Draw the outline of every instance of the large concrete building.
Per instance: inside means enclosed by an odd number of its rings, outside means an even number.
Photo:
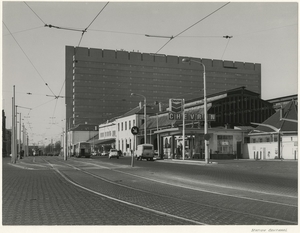
[[[170,98],[181,98],[192,99],[203,95],[203,69],[202,65],[195,63],[186,64],[181,62],[183,57],[164,55],[159,56],[145,53],[120,51],[66,46],[66,113],[67,125],[71,128],[75,125],[83,123],[94,124],[100,124],[116,116],[119,116],[138,105],[138,102],[143,101],[143,98],[136,96],[130,97],[131,93],[136,93],[146,97],[147,103],[161,102],[167,104]],[[252,63],[193,58],[203,63],[206,69],[207,95],[213,94],[243,86],[248,90],[256,93],[261,94],[261,65]]]

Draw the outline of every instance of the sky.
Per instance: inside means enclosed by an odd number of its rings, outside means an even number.
[[[55,2],[51,1],[29,2],[22,2],[2,1],[2,107],[5,111],[7,128],[11,128],[13,87],[15,86],[16,104],[21,115],[21,120],[28,132],[31,143],[48,145],[51,140],[60,141],[65,122],[65,98],[54,98],[54,96],[64,96],[65,64],[65,46],[75,46],[104,49],[132,51],[138,51],[142,53],[155,53],[171,55],[256,63],[260,63],[262,68],[262,99],[269,99],[298,94],[298,2],[173,2],[110,2],[99,1],[95,2]],[[82,30],[87,28],[86,32],[82,36]],[[56,26],[60,28],[50,27],[44,25]],[[228,35],[232,38],[223,38]]]

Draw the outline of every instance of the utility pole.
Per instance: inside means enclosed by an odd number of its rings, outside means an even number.
[[[21,148],[22,150],[21,144],[22,140],[21,139],[21,125],[22,127],[21,122],[21,113],[18,114],[20,114],[19,123],[19,159],[21,159]]]
[[[11,139],[11,163],[16,163],[15,156],[15,114],[14,97],[12,97],[12,122]],[[14,87],[13,89],[13,94],[14,92]]]
[[[68,123],[66,118],[65,123],[65,136],[64,151],[64,160],[67,160],[67,144],[68,146],[67,139],[67,129],[68,131],[67,123]],[[66,104],[66,108],[67,110],[67,106]]]

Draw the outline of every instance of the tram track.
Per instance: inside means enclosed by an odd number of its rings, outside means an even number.
[[[131,206],[161,215],[171,217],[182,221],[186,221],[192,224],[207,225],[214,225],[220,220],[208,219],[205,216],[214,214],[217,219],[223,219],[221,224],[232,224],[243,225],[247,222],[251,223],[267,225],[292,225],[297,224],[297,219],[290,220],[286,218],[280,218],[258,214],[245,210],[241,211],[236,209],[224,207],[218,203],[212,204],[197,201],[197,199],[188,200],[184,198],[168,194],[169,189],[176,190],[180,193],[185,193],[188,188],[175,186],[171,184],[163,192],[159,192],[152,190],[143,189],[134,187],[130,185],[105,178],[105,176],[87,171],[75,165],[68,164],[57,159],[57,162],[72,169],[69,172],[66,169],[58,170],[63,167],[45,160],[50,167],[69,183],[94,194]],[[123,172],[100,165],[95,166],[100,166],[110,172],[119,173],[123,177],[133,175],[137,179],[143,179],[143,177]],[[276,205],[281,208],[288,208],[292,212],[298,209],[294,206],[285,206],[280,203],[267,203],[266,206]],[[161,187],[168,184],[162,184],[154,180],[145,180],[152,186],[158,185]],[[187,191],[195,196],[200,195],[205,195],[202,191],[192,190]],[[93,181],[101,187],[100,183],[108,189],[103,190],[92,185]],[[230,223],[226,216],[234,216],[234,221]],[[246,200],[256,205],[259,200]],[[74,161],[83,164],[92,165],[86,162]],[[216,198],[225,198],[218,194],[212,194],[220,196]],[[147,198],[154,202],[150,204]],[[124,195],[117,194],[122,192]],[[248,206],[252,204],[247,203]]]

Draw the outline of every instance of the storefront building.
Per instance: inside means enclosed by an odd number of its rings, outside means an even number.
[[[244,145],[249,142],[248,132],[252,129],[251,122],[262,122],[271,116],[275,111],[270,103],[260,99],[260,95],[241,87],[235,89],[207,96],[208,127],[209,141],[209,150],[211,159],[220,159],[245,158]],[[160,158],[177,158],[202,159],[204,155],[204,139],[203,116],[204,112],[203,97],[192,100],[187,100],[184,105],[186,118],[183,126],[183,118],[178,115],[174,116],[167,110],[160,112],[147,105],[147,143],[152,143]],[[116,131],[116,148],[126,152],[134,150],[136,145],[144,143],[144,131],[143,108],[137,108],[115,119]],[[133,125],[139,127],[139,133],[135,139],[130,130]],[[185,139],[183,141],[183,132]],[[183,144],[185,146],[183,151]]]

